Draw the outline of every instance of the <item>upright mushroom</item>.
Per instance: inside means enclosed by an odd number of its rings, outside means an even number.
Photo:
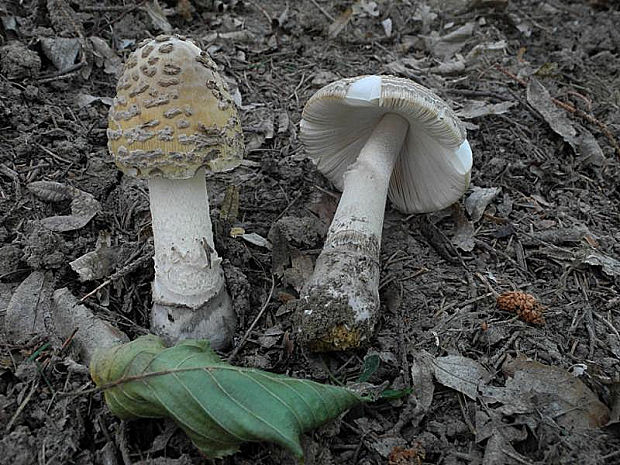
[[[152,329],[169,342],[192,337],[210,339],[213,348],[221,348],[230,342],[236,319],[226,287],[220,258],[214,248],[204,170],[215,173],[232,169],[240,164],[244,149],[241,127],[234,103],[211,58],[192,42],[181,37],[164,35],[146,41],[129,57],[117,86],[117,94],[109,114],[108,146],[120,170],[129,175],[148,180],[155,252],[155,276],[153,287]]]
[[[409,80],[390,76],[363,76],[338,81],[327,85],[310,98],[303,111],[300,136],[308,155],[342,193],[340,201],[312,276],[303,288],[297,305],[300,319],[299,338],[314,350],[342,350],[358,346],[370,337],[378,319],[379,295],[380,248],[386,197],[403,213],[417,213],[435,211],[449,206],[461,196],[469,184],[472,156],[464,128],[447,104],[428,89]]]

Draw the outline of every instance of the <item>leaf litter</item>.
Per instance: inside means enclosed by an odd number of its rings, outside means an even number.
[[[472,185],[503,191],[490,201],[476,199],[476,208],[461,207],[466,228],[474,227],[474,247],[469,251],[451,246],[455,223],[451,214],[407,218],[387,209],[382,255],[382,295],[400,296],[382,316],[380,331],[370,345],[383,359],[372,378],[389,381],[396,391],[414,384],[420,393],[351,412],[334,422],[336,433],[317,432],[311,441],[319,463],[385,463],[392,451],[423,447],[426,463],[523,463],[527,462],[604,463],[613,461],[617,440],[611,428],[586,429],[586,436],[567,432],[550,419],[570,406],[547,392],[532,396],[506,391],[509,376],[500,370],[505,360],[520,353],[569,373],[582,373],[578,380],[617,413],[617,400],[609,394],[618,366],[618,232],[616,192],[618,159],[604,125],[614,131],[619,117],[613,83],[617,10],[610,2],[501,2],[429,1],[411,6],[403,2],[377,2],[379,17],[363,10],[350,17],[333,40],[328,38],[328,26],[355,2],[340,6],[323,0],[296,2],[183,1],[185,11],[163,8],[160,17],[177,31],[203,41],[237,89],[245,132],[255,142],[239,172],[208,180],[216,211],[228,185],[239,186],[239,212],[232,225],[270,240],[273,251],[228,237],[229,225],[215,232],[217,249],[228,263],[227,280],[239,297],[240,338],[266,301],[273,265],[284,264],[277,272],[274,296],[294,298],[323,243],[321,233],[305,226],[286,239],[286,247],[268,235],[272,224],[285,217],[300,218],[303,225],[329,225],[338,194],[305,160],[295,132],[305,100],[321,86],[340,77],[388,71],[434,88],[457,109],[469,110],[468,136],[476,157]],[[95,249],[100,230],[111,231],[112,242],[140,250],[151,241],[145,184],[120,181],[105,152],[106,100],[113,96],[115,63],[143,39],[160,33],[143,7],[52,0],[14,3],[0,10],[6,40],[0,49],[1,90],[0,238],[10,264],[0,282],[12,291],[33,272],[51,273],[58,280],[51,290],[68,286],[73,296],[84,296],[110,279],[106,277],[82,284],[68,263]],[[119,424],[94,394],[71,398],[70,404],[50,395],[48,383],[57,391],[82,389],[89,380],[52,357],[51,367],[36,385],[37,370],[14,372],[29,356],[46,357],[35,342],[1,347],[0,364],[0,421],[23,405],[10,431],[0,442],[0,455],[23,454],[25,462],[112,463],[140,455],[155,463],[186,464],[202,460],[181,434],[175,434],[165,448],[147,453],[164,422]],[[266,311],[239,354],[240,360],[300,378],[354,380],[363,371],[363,354],[332,354],[319,361],[296,346],[290,315],[281,309],[279,297],[266,303]],[[133,338],[147,327],[152,263],[147,253],[144,260],[109,284],[109,305],[92,298],[78,305],[123,327]],[[52,232],[33,219],[69,212],[71,197],[56,202],[35,200],[23,187],[38,181],[54,181],[92,194],[102,209],[79,229]],[[435,382],[416,356],[424,349],[432,358],[461,353],[491,372],[491,381],[479,385],[477,402]],[[537,79],[550,94],[568,105],[568,124],[576,131],[575,149],[559,137],[513,78],[496,70],[496,64],[519,78]],[[526,288],[550,306],[544,330],[496,312],[493,292]],[[80,69],[61,73],[39,45],[41,38],[78,40],[81,49],[72,64]],[[245,447],[235,459],[241,463],[274,464],[292,460],[275,448]],[[499,401],[484,405],[491,387],[503,390]],[[90,159],[105,160],[95,177],[87,164]],[[392,20],[390,38],[381,22]],[[536,102],[544,107],[550,104],[545,95]],[[51,406],[46,420],[39,406]],[[0,307],[0,327],[7,317]],[[466,25],[463,35],[450,37]],[[384,445],[377,437],[388,432]]]

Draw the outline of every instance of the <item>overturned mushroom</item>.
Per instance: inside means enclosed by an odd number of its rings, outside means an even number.
[[[153,40],[145,41],[129,58],[117,87],[117,95],[109,114],[108,145],[117,165],[125,174],[148,179],[155,251],[155,276],[153,287],[152,330],[171,342],[190,337],[209,338],[213,347],[220,348],[230,342],[236,319],[226,287],[220,258],[214,248],[205,177],[205,172],[219,172],[232,169],[239,165],[243,152],[243,142],[240,124],[234,104],[210,57],[191,42],[179,37],[159,36]]]
[[[389,76],[365,76],[337,81],[322,88],[309,100],[303,111],[300,136],[309,157],[314,160],[318,167],[343,193],[313,274],[302,290],[298,305],[300,322],[299,337],[314,350],[338,350],[356,347],[369,338],[378,319],[379,295],[380,248],[386,197],[401,211],[407,213],[429,212],[447,207],[460,197],[469,184],[472,156],[464,128],[446,103],[429,90],[408,80]]]

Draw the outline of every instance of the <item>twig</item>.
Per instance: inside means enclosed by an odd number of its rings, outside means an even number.
[[[64,351],[66,347],[70,344],[78,330],[79,330],[79,328],[75,328],[70,335],[63,343],[59,351],[60,352]]]
[[[112,282],[128,274],[133,271],[140,266],[145,262],[149,260],[153,257],[153,252],[145,255],[130,263],[108,277],[108,279],[91,291],[82,297],[79,302],[83,302],[87,299]]]
[[[19,406],[13,416],[10,420],[5,429],[5,432],[9,432],[11,430],[14,423],[23,410],[30,400],[34,392],[38,386],[38,380],[34,381],[30,390],[30,391]]]
[[[294,199],[290,201],[288,205],[282,211],[274,221],[274,223],[276,222],[283,217],[290,208],[301,198],[302,194],[303,193],[299,193]]]
[[[132,9],[136,7],[126,6],[86,6],[77,4],[80,11],[91,12],[123,12],[128,9]]]
[[[534,463],[524,458],[519,455],[517,455],[509,450],[501,448],[501,452],[503,453],[507,456],[520,463],[524,465],[531,465]]]
[[[75,162],[66,159],[58,155],[50,150],[46,147],[42,145],[37,142],[35,142],[35,146],[36,145],[42,150],[48,154],[53,158],[57,160],[67,164],[71,165]]]
[[[609,327],[609,328],[616,336],[616,337],[620,338],[620,333],[613,325],[613,324],[606,319],[601,315],[600,315],[596,312],[592,312],[593,316],[597,318]]]
[[[330,14],[315,0],[310,0],[321,12],[324,15],[332,22],[336,21],[335,20],[335,18]]]
[[[37,83],[41,84],[63,79],[71,77],[77,75],[77,71],[81,69],[87,62],[82,61],[66,69],[55,73],[46,77],[43,77],[37,80]]]
[[[236,356],[247,340],[252,331],[262,316],[271,300],[275,287],[275,280],[273,274],[271,277],[271,287],[268,295],[261,309],[256,317],[246,332],[242,339],[238,345],[233,351],[227,360],[230,363]]]
[[[472,298],[463,301],[459,301],[453,302],[440,309],[435,315],[436,316],[440,315],[440,314],[457,306],[461,308],[472,304],[488,298],[494,296],[494,292],[488,292],[488,293]]]
[[[268,22],[270,29],[272,28],[273,20],[273,19],[267,11],[261,6],[254,1],[250,0],[250,4],[253,6],[263,14],[266,18]]]
[[[120,424],[120,427],[117,429],[115,437],[117,446],[121,453],[124,465],[132,465],[132,462],[129,449],[127,442],[127,432],[126,423],[123,419]]]
[[[148,0],[142,0],[132,7],[128,9],[113,19],[100,26],[89,35],[96,36],[101,32],[107,27],[117,22],[130,13],[136,10],[144,5]]]
[[[605,123],[599,120],[594,116],[583,111],[568,103],[562,101],[554,97],[551,97],[551,101],[557,106],[569,112],[578,116],[599,128],[601,132],[605,135],[616,152],[620,157],[620,145]],[[528,82],[520,78],[498,64],[496,64],[495,69],[517,82],[523,87],[527,87]]]

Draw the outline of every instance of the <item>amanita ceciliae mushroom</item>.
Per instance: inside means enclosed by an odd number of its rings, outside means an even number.
[[[357,347],[370,337],[379,316],[379,296],[380,248],[386,196],[398,210],[407,213],[422,213],[443,209],[458,200],[469,185],[472,155],[463,126],[447,104],[428,89],[409,80],[390,76],[363,76],[334,82],[319,90],[306,104],[302,116],[300,137],[309,156],[342,193],[340,201],[312,276],[303,288],[297,305],[300,319],[299,338],[313,350],[339,350]]]
[[[126,174],[148,180],[155,252],[155,276],[153,287],[152,330],[171,342],[190,337],[209,338],[214,348],[221,348],[230,342],[236,319],[226,287],[220,258],[214,248],[205,177],[205,171],[214,173],[232,169],[240,164],[244,149],[241,127],[234,103],[211,58],[192,42],[177,36],[159,36],[154,39],[145,41],[128,59],[117,87],[117,95],[109,114],[108,145],[118,167]]]

